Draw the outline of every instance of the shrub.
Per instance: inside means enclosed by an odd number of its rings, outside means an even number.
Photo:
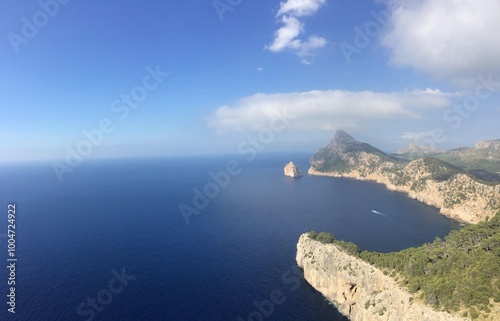
[[[468,226],[457,231],[453,231],[443,240],[437,238],[431,243],[415,248],[410,248],[399,252],[389,253],[381,253],[364,251],[360,253],[359,257],[383,270],[386,275],[387,270],[395,271],[404,277],[403,283],[410,292],[417,292],[427,303],[449,311],[456,311],[462,306],[470,307],[469,314],[473,319],[479,316],[478,308],[487,314],[491,312],[487,305],[492,297],[496,302],[500,301],[500,281],[498,277],[500,273],[500,211],[486,222]]]
[[[313,230],[313,231],[308,232],[307,235],[312,239],[316,239],[318,235],[318,233],[317,232]]]
[[[323,243],[332,243],[334,240],[334,238],[332,234],[323,232],[321,232],[317,235],[316,240],[317,240]]]

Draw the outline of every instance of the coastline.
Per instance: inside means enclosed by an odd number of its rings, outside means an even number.
[[[475,196],[474,199],[465,201],[452,207],[445,207],[446,199],[450,192],[446,182],[427,181],[427,188],[417,191],[412,189],[407,185],[396,185],[392,183],[388,177],[378,172],[365,174],[362,174],[356,171],[341,174],[333,172],[321,172],[316,170],[311,166],[308,170],[308,175],[344,178],[348,178],[366,181],[372,181],[384,185],[388,190],[405,193],[407,197],[417,200],[423,203],[438,208],[440,214],[464,224],[475,224],[487,220],[495,215],[496,210],[487,210],[488,195],[500,195],[500,184],[495,186],[483,185],[482,192],[479,196]],[[463,174],[459,174],[450,184],[474,185],[479,184]]]

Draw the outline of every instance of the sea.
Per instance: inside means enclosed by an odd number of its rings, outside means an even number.
[[[409,198],[402,193],[389,191],[379,183],[351,179],[311,176],[307,175],[310,153],[269,153],[250,158],[239,155],[188,157],[85,160],[59,181],[50,162],[30,162],[0,165],[0,259],[3,266],[0,272],[0,320],[69,321],[151,321],[155,320],[242,321],[276,320],[299,321],[346,320],[329,301],[307,283],[296,263],[296,245],[301,234],[312,230],[332,233],[335,238],[354,242],[363,250],[389,252],[423,244],[459,228],[459,224],[439,214],[439,210]],[[293,160],[305,174],[299,178],[284,177],[283,166]],[[14,243],[7,234],[7,224],[15,224]],[[15,205],[14,221],[8,222],[8,205]]]

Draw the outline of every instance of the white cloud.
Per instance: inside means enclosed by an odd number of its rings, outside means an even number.
[[[410,141],[410,142],[421,146],[434,147],[438,144],[446,141],[447,137],[443,129],[435,129],[427,131],[415,132],[405,132],[402,136],[403,139]],[[439,151],[439,149],[432,150],[435,152]]]
[[[304,16],[310,15],[314,13],[319,10],[321,6],[325,4],[326,0],[288,0],[288,1],[280,3],[280,9],[277,14],[277,16],[288,14],[299,17]]]
[[[242,98],[233,106],[226,105],[218,108],[208,119],[208,125],[220,134],[233,131],[257,130],[268,126],[270,119],[277,113],[282,113],[284,110],[295,117],[293,121],[288,128],[304,130],[330,130],[338,128],[357,128],[372,120],[377,120],[401,118],[419,119],[426,110],[451,106],[451,101],[455,94],[444,93],[438,90],[428,89],[390,93],[386,93],[367,91],[355,92],[339,90],[299,92],[291,93],[265,94],[260,93]]]
[[[435,130],[429,130],[431,131],[413,132],[405,132],[402,136],[403,139],[408,140],[414,142],[418,142],[425,141],[429,139],[432,139],[435,135]]]
[[[314,14],[320,7],[324,5],[326,0],[289,0],[285,2],[281,2],[277,17],[283,25],[275,33],[275,37],[272,43],[264,48],[274,53],[283,51],[287,49],[293,51],[301,58],[301,62],[307,64],[312,63],[314,56],[316,50],[325,46],[327,42],[325,38],[311,35],[305,41],[298,38],[304,31],[304,24],[297,18],[300,17]]]
[[[266,47],[268,49],[273,52],[277,52],[281,51],[290,46],[294,39],[301,33],[303,29],[303,25],[298,19],[294,17],[285,16],[281,18],[284,26],[279,29],[275,32],[275,38],[272,44]]]
[[[397,65],[410,66],[414,68],[455,83],[461,82],[478,76],[500,71],[500,21],[499,17],[500,9],[500,1],[496,0],[423,0],[419,1],[405,0],[387,0],[392,14],[389,24],[381,40],[383,45],[391,50],[391,62]]]

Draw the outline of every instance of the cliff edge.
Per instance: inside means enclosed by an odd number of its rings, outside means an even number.
[[[443,312],[439,312],[413,298],[413,296],[401,288],[394,279],[385,275],[382,271],[362,260],[347,253],[334,244],[326,244],[312,239],[306,234],[302,234],[298,242],[296,260],[299,267],[303,268],[305,278],[314,288],[320,292],[338,308],[340,312],[354,321],[443,321],[470,320]]]

